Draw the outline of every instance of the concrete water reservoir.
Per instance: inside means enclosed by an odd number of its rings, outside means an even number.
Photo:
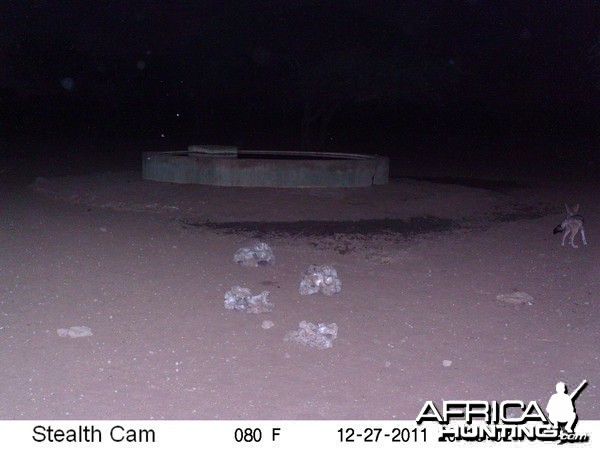
[[[222,186],[259,187],[362,187],[387,183],[389,176],[389,157],[344,153],[292,152],[251,150],[239,150],[235,147],[213,146],[190,146],[188,151],[162,152],[143,152],[143,178],[148,180],[186,184],[198,184]]]

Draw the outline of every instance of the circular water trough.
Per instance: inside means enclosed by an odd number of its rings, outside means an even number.
[[[356,154],[340,153],[290,152],[250,150],[238,150],[233,147],[219,147],[191,146],[188,151],[174,152],[143,152],[143,178],[149,180],[174,183],[253,187],[362,187],[387,183],[389,175],[389,158],[385,157]]]

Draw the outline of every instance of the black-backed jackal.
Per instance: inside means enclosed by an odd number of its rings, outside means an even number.
[[[582,216],[577,213],[579,209],[579,203],[572,208],[567,205],[565,205],[567,213],[567,217],[562,222],[562,223],[554,228],[553,233],[555,234],[563,232],[562,243],[564,247],[566,238],[570,236],[569,242],[574,249],[579,247],[573,243],[575,236],[580,230],[582,239],[584,245],[587,245],[584,229],[584,220]]]

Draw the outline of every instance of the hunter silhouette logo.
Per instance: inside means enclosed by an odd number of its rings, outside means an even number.
[[[556,393],[552,395],[548,402],[546,409],[549,419],[556,429],[560,428],[560,424],[566,424],[564,428],[565,432],[570,434],[574,434],[574,427],[577,420],[577,416],[574,401],[575,399],[587,384],[587,380],[584,380],[571,394],[567,394],[567,388],[564,382],[560,382],[556,384]]]
[[[568,395],[566,385],[562,381],[556,384],[556,393],[551,396],[546,407],[547,416],[536,401],[524,402],[520,400],[488,401],[482,400],[445,400],[439,409],[433,401],[426,401],[416,420],[417,425],[427,422],[436,422],[442,426],[438,441],[453,442],[458,440],[475,441],[532,441],[536,440],[570,442],[589,442],[589,434],[575,434],[574,428],[578,418],[575,407],[575,400],[588,383],[585,379],[572,393]]]

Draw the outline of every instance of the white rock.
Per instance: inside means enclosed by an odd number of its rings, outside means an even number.
[[[67,337],[76,338],[92,336],[92,332],[90,328],[85,326],[73,326],[68,329],[57,329],[57,334],[61,337]]]
[[[274,325],[274,323],[270,320],[264,320],[261,325],[262,329],[269,329],[273,327]]]
[[[517,305],[524,304],[529,305],[533,305],[533,300],[534,300],[532,296],[524,292],[517,291],[510,294],[500,294],[496,296],[496,300],[510,304]]]
[[[238,249],[233,258],[234,262],[245,266],[254,267],[261,265],[272,265],[275,261],[275,257],[271,248],[268,244],[262,242],[258,242],[249,247],[245,247]]]
[[[311,295],[319,292],[328,296],[340,293],[341,289],[341,281],[338,276],[336,269],[329,265],[310,265],[303,276],[303,278],[300,283],[299,291],[301,295]]]

